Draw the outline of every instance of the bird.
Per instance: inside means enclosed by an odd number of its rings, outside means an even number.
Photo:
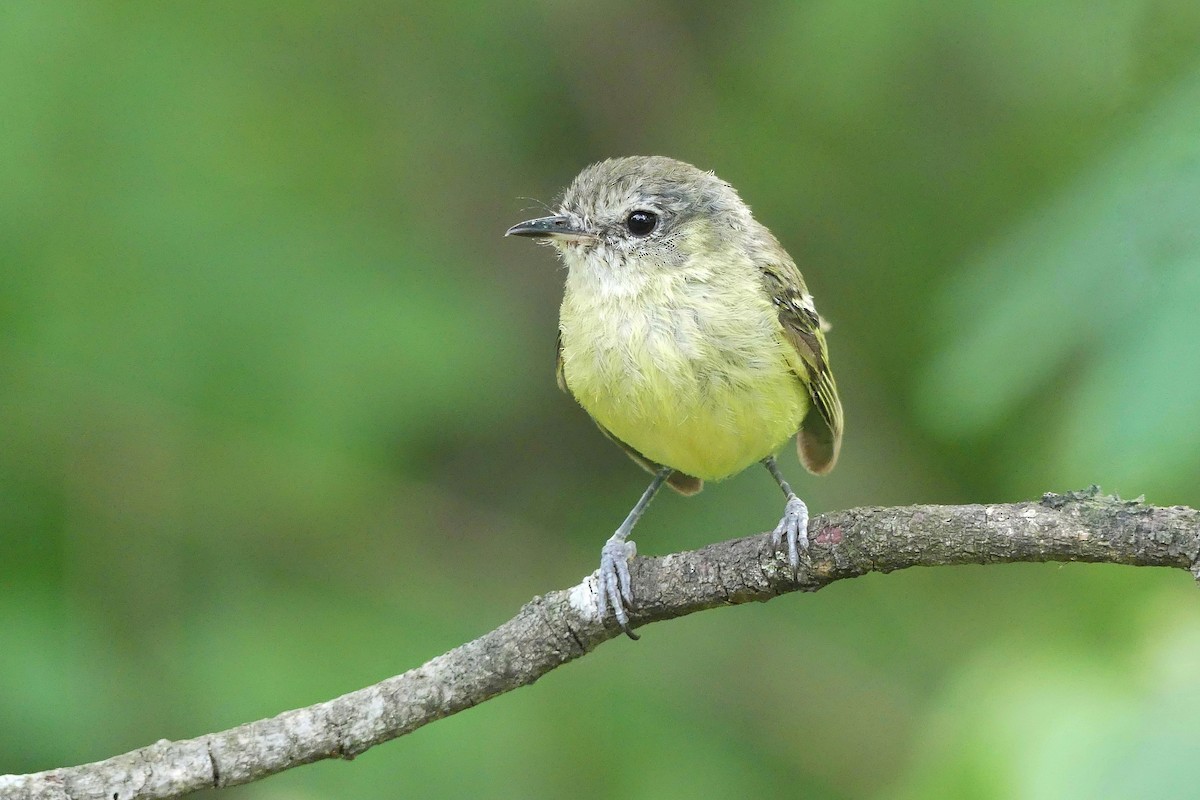
[[[584,168],[568,186],[553,214],[515,224],[504,235],[532,238],[554,247],[566,271],[557,342],[556,382],[589,414],[601,431],[654,478],[602,550],[596,586],[601,619],[611,610],[618,627],[635,640],[629,614],[636,606],[628,567],[637,550],[629,535],[663,484],[686,496],[700,492],[705,481],[720,481],[760,462],[785,495],[785,510],[771,538],[795,570],[807,548],[808,509],[781,473],[775,454],[795,436],[801,462],[811,474],[826,475],[838,461],[843,433],[843,413],[826,343],[827,322],[818,314],[799,268],[773,234],[757,220],[734,188],[711,172],[666,156],[630,156],[607,159]]]

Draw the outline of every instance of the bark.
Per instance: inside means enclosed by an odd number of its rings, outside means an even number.
[[[1200,512],[1186,507],[1156,507],[1103,495],[1094,487],[1084,492],[1045,495],[1039,502],[993,505],[866,507],[826,514],[811,520],[808,559],[795,574],[765,534],[720,542],[698,550],[636,560],[630,565],[637,607],[630,617],[635,627],[718,606],[765,600],[793,591],[815,591],[836,580],[918,566],[1060,561],[1100,562],[1186,569],[1200,581]],[[594,574],[575,587],[536,597],[503,625],[410,671],[334,699],[189,740],[160,742],[100,762],[25,775],[0,775],[0,800],[144,800],[175,797],[200,789],[245,784],[299,765],[333,757],[349,759],[374,746],[534,681],[555,667],[578,658],[621,632],[597,615]]]

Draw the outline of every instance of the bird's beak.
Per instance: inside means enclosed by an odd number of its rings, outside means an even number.
[[[510,236],[514,235],[535,238],[550,238],[562,241],[595,241],[597,237],[583,230],[569,216],[559,215],[534,219],[518,223],[507,230],[505,235]]]

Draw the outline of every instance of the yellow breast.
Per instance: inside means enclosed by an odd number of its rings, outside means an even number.
[[[807,391],[790,367],[777,316],[756,275],[746,272],[723,276],[721,282],[697,281],[682,270],[641,276],[637,283],[605,286],[589,274],[585,285],[569,278],[560,317],[564,375],[568,388],[584,409],[617,438],[651,460],[708,481],[728,477],[778,450],[798,429],[809,402]]]

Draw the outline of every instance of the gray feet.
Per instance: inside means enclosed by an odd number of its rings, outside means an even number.
[[[610,606],[618,623],[624,632],[632,639],[640,638],[630,629],[627,609],[633,605],[633,600],[628,563],[636,554],[636,546],[634,542],[626,540],[627,532],[619,530],[603,545],[598,578],[599,609],[602,618]]]
[[[607,613],[607,609],[611,606],[614,615],[622,630],[632,639],[639,639],[629,626],[628,610],[633,604],[633,598],[628,563],[636,554],[636,545],[628,537],[650,502],[673,471],[670,467],[660,467],[651,483],[618,529],[607,541],[602,549],[601,562],[598,574],[598,603],[601,620]]]
[[[808,548],[809,543],[807,534],[808,516],[808,510],[804,502],[793,493],[789,493],[783,517],[773,532],[772,541],[777,549],[781,548],[785,539],[787,543],[787,551],[789,563],[793,569],[798,569],[800,561],[800,553]]]

